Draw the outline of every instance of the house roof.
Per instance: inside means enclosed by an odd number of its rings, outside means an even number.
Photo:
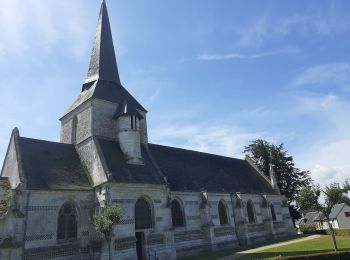
[[[344,203],[339,203],[341,204],[336,204],[333,208],[330,214],[330,219],[336,219],[342,210],[343,208],[346,204]]]
[[[314,211],[316,212],[307,212],[304,217],[303,220],[304,221],[299,224],[313,224],[314,222],[315,217],[318,216],[318,212]]]
[[[35,189],[44,190],[58,189],[69,190],[90,190],[91,186],[88,179],[86,171],[82,165],[75,149],[74,145],[46,141],[27,138],[19,137],[18,142],[18,146],[21,159],[20,161],[24,175],[25,176],[28,189],[37,190]]]
[[[166,177],[171,190],[186,191],[200,191],[204,189],[210,192],[230,192],[253,193],[265,193],[276,194],[269,183],[245,160],[238,159],[221,156],[177,148],[153,144],[149,144],[149,149],[163,173]]]

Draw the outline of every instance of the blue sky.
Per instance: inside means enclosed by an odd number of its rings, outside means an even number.
[[[284,143],[290,154],[294,156],[298,167],[311,170],[313,179],[323,184],[334,180],[341,181],[350,176],[350,161],[348,149],[350,142],[350,1],[277,1],[189,0],[166,1],[158,0],[120,1],[107,1],[122,84],[148,109],[148,121],[149,137],[152,142],[242,158],[243,147],[256,138],[263,138],[275,143]],[[60,124],[58,120],[78,95],[86,76],[93,37],[97,21],[100,2],[96,0],[61,0],[57,1],[35,0],[0,0],[0,69],[1,73],[0,96],[0,157],[4,158],[11,131],[15,126],[19,127],[21,136],[55,141],[59,140]]]

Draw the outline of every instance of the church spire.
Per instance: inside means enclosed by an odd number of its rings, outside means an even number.
[[[105,0],[102,0],[99,18],[96,32],[94,41],[90,63],[87,78],[85,83],[96,81],[97,79],[102,80],[108,81],[120,84],[120,81],[117,66],[112,36],[108,14],[106,5]]]

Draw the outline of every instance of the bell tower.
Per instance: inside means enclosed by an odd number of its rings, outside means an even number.
[[[97,27],[94,39],[88,72],[80,94],[76,100],[61,119],[61,142],[75,144],[78,150],[82,150],[85,146],[96,138],[114,139],[118,143],[126,161],[131,164],[142,164],[141,145],[147,145],[148,142],[147,137],[146,111],[142,106],[122,85],[120,81],[113,42],[112,34],[106,4],[103,0],[101,6]]]

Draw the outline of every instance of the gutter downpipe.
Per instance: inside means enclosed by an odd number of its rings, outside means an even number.
[[[230,193],[231,205],[233,212],[234,223],[235,229],[234,227],[236,237],[237,239],[238,245],[241,246],[241,244],[240,240],[238,236],[237,226],[236,219],[235,209],[233,201],[233,193]]]

